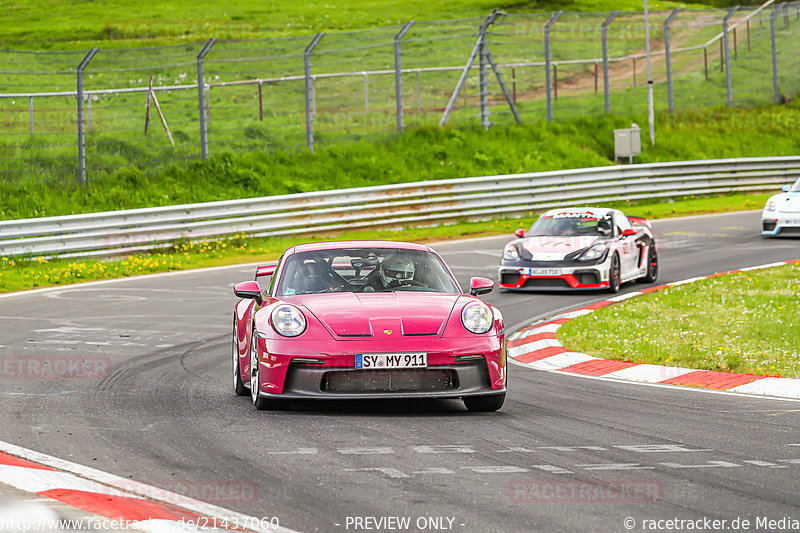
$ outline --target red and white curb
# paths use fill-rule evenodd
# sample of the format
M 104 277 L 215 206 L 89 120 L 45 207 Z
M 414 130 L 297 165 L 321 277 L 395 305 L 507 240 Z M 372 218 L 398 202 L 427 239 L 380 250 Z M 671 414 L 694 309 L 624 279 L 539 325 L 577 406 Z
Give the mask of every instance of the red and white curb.
M 623 300 L 666 288 L 691 283 L 703 279 L 800 262 L 800 259 L 773 263 L 719 273 L 708 276 L 692 278 L 668 284 L 648 288 L 600 301 L 524 327 L 510 335 L 507 344 L 508 356 L 526 366 L 537 369 L 589 376 L 618 379 L 652 384 L 689 386 L 698 388 L 775 397 L 800 399 L 800 379 L 769 377 L 747 374 L 703 370 L 602 359 L 585 354 L 571 351 L 560 344 L 556 338 L 556 331 L 566 322 Z
M 297 533 L 282 527 L 264 527 L 260 520 L 156 487 L 67 461 L 8 443 L 0 441 L 0 482 L 20 490 L 55 500 L 94 515 L 125 524 L 124 529 L 133 529 L 155 533 L 168 533 L 180 531 L 201 531 L 208 532 L 235 529 L 241 531 L 266 531 L 284 533 Z

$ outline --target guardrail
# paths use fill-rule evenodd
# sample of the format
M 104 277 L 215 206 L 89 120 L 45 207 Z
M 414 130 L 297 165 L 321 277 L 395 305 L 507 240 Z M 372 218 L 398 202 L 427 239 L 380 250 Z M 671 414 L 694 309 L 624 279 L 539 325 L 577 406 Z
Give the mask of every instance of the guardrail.
M 376 227 L 409 226 L 505 216 L 522 216 L 530 211 L 578 203 L 585 204 L 746 191 L 769 191 L 800 176 L 800 156 L 785 157 L 745 158 L 614 166 L 421 182 L 152 208 L 31 219 L 0 221 L 0 256 L 25 256 L 116 255 L 168 246 L 175 241 L 220 238 L 242 233 L 254 236 L 297 235 Z

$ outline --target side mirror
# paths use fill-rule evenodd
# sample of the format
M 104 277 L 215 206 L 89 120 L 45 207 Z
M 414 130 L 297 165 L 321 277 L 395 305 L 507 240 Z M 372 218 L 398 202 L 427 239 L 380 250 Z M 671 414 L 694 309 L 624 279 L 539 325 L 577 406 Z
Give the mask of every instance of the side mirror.
M 491 292 L 493 290 L 494 284 L 492 280 L 485 278 L 477 277 L 473 277 L 470 281 L 470 290 L 469 294 L 473 296 L 477 296 Z
M 782 189 L 783 192 L 789 192 L 790 188 L 790 186 L 791 185 L 787 184 L 783 186 Z
M 629 228 L 622 231 L 622 236 L 625 237 L 632 236 L 637 234 L 637 231 Z
M 523 228 L 520 228 L 514 231 L 514 235 L 520 238 L 522 238 L 524 237 L 526 232 L 525 231 Z
M 260 277 L 273 275 L 276 269 L 276 265 L 265 265 L 257 267 L 255 278 L 256 280 Z
M 256 281 L 248 281 L 246 282 L 239 283 L 234 286 L 234 294 L 239 297 L 245 299 L 254 299 L 259 306 L 263 300 L 260 287 Z

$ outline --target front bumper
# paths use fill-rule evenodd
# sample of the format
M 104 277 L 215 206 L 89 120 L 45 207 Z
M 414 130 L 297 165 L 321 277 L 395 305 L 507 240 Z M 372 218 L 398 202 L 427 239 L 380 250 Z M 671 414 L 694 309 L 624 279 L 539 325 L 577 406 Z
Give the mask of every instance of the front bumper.
M 424 340 L 419 337 L 385 342 L 362 340 L 333 341 L 328 342 L 288 340 L 259 339 L 259 351 L 260 397 L 307 399 L 422 398 L 460 398 L 468 396 L 504 393 L 506 389 L 506 355 L 503 335 L 468 338 L 437 338 Z M 428 368 L 372 370 L 355 369 L 355 353 L 400 353 L 404 352 L 426 352 L 428 356 Z
M 790 213 L 775 211 L 768 212 L 764 211 L 762 214 L 762 235 L 767 236 L 800 236 L 800 213 Z
M 589 266 L 584 265 L 549 268 L 504 265 L 499 268 L 499 284 L 501 289 L 508 290 L 535 290 L 539 291 L 558 290 L 597 290 L 609 288 L 609 269 L 608 260 L 602 263 Z

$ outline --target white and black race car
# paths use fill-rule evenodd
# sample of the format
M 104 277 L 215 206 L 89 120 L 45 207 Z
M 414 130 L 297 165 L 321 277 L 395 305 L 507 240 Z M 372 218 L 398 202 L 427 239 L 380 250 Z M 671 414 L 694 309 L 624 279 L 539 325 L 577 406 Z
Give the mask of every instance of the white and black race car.
M 508 243 L 505 247 L 499 273 L 501 290 L 599 289 L 617 293 L 622 283 L 635 280 L 645 283 L 655 282 L 658 275 L 658 259 L 655 238 L 649 222 L 645 218 L 628 217 L 616 209 L 579 207 L 553 209 L 543 214 L 527 233 L 521 228 L 514 233 L 518 238 Z
M 792 185 L 784 185 L 783 192 L 769 198 L 762 213 L 762 236 L 800 236 L 800 178 Z

